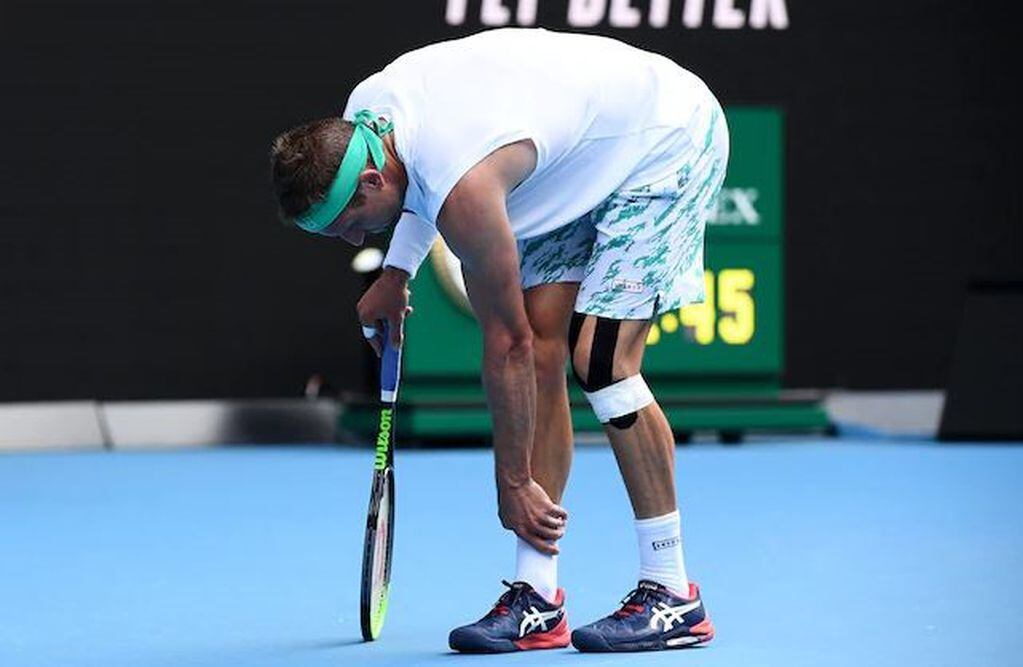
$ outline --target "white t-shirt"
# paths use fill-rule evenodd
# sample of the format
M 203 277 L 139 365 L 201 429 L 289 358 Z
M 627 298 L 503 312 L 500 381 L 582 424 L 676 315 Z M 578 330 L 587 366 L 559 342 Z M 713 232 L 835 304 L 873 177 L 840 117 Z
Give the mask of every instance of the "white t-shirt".
M 509 28 L 482 32 L 465 38 L 438 43 L 405 54 L 358 85 L 350 95 L 343 117 L 350 120 L 363 108 L 393 120 L 396 148 L 410 178 L 403 208 L 428 224 L 401 220 L 391 243 L 423 246 L 451 189 L 468 170 L 497 148 L 526 138 L 532 141 L 537 151 L 537 167 L 507 198 L 508 213 L 515 237 L 521 240 L 544 234 L 567 224 L 591 210 L 617 189 L 651 183 L 679 168 L 679 150 L 690 140 L 686 129 L 696 113 L 713 98 L 701 80 L 668 59 L 605 37 L 530 29 Z

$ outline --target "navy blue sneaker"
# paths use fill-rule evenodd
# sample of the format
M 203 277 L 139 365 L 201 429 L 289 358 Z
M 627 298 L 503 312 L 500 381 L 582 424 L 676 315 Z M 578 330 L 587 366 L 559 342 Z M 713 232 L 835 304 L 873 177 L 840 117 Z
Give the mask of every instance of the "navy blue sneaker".
M 454 629 L 449 635 L 449 646 L 456 651 L 470 653 L 496 653 L 535 649 L 566 648 L 570 642 L 567 620 L 564 610 L 564 590 L 558 589 L 554 603 L 548 602 L 527 583 L 502 581 L 510 589 L 502 595 L 489 613 L 477 622 Z
M 622 600 L 622 607 L 609 616 L 575 630 L 571 635 L 572 643 L 579 651 L 590 652 L 644 651 L 678 648 L 705 644 L 714 637 L 714 628 L 703 606 L 698 587 L 690 582 L 688 599 L 680 597 L 658 583 L 644 580 Z

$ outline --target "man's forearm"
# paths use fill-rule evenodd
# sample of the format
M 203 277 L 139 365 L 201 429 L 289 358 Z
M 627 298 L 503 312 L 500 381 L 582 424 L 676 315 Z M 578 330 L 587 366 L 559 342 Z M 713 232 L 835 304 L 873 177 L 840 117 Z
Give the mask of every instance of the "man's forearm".
M 530 341 L 508 345 L 492 345 L 490 350 L 485 350 L 483 379 L 487 393 L 493 428 L 496 476 L 499 485 L 513 487 L 527 484 L 531 478 L 530 469 L 530 453 L 534 427 L 536 392 L 532 347 Z

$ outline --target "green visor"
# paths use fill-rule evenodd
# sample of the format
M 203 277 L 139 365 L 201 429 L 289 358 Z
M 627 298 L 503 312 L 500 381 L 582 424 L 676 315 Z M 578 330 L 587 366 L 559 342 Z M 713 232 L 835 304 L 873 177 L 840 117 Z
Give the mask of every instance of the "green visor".
M 311 233 L 320 233 L 334 221 L 353 197 L 357 189 L 360 175 L 366 165 L 367 156 L 371 157 L 376 168 L 382 170 L 385 164 L 385 155 L 382 138 L 393 130 L 392 122 L 380 123 L 375 114 L 368 110 L 361 110 L 355 114 L 354 122 L 355 128 L 339 167 L 338 171 L 324 198 L 311 206 L 303 213 L 295 218 L 296 224 L 302 229 Z

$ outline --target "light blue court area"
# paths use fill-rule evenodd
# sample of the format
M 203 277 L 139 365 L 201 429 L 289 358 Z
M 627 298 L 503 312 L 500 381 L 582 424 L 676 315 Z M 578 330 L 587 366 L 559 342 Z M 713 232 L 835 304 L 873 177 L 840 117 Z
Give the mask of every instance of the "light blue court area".
M 328 448 L 253 448 L 147 453 L 0 455 L 0 665 L 7 667 L 230 667 L 340 667 L 350 665 L 689 665 L 712 666 L 1019 665 L 1023 642 L 1023 446 L 974 446 L 850 439 L 681 448 L 678 460 L 687 561 L 717 626 L 718 637 L 708 648 L 643 655 L 579 655 L 573 650 L 491 657 L 451 655 L 445 645 L 448 630 L 483 614 L 502 589 L 498 579 L 512 576 L 513 538 L 497 526 L 491 455 L 485 450 L 399 451 L 397 462 L 397 522 L 392 604 L 382 639 L 370 645 L 360 642 L 358 601 L 361 543 L 372 464 L 369 450 Z M 565 503 L 572 514 L 560 564 L 571 623 L 583 623 L 610 612 L 634 583 L 636 560 L 630 510 L 612 455 L 604 446 L 580 447 Z

